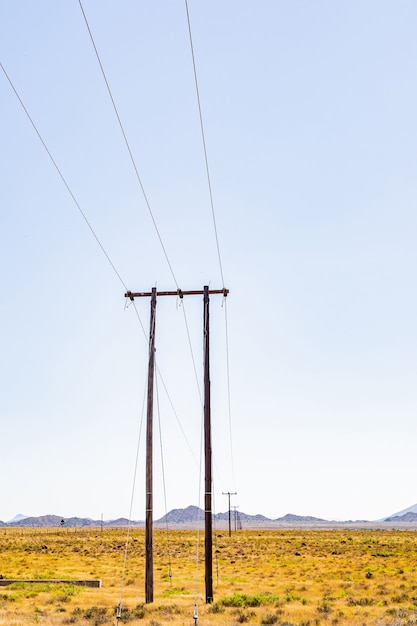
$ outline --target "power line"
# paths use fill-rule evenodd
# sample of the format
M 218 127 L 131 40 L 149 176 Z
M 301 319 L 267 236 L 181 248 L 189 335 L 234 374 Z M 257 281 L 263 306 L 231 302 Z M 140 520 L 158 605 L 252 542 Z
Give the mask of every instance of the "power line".
M 147 196 L 122 122 L 102 62 L 81 0 L 78 0 L 79 4 L 84 20 L 110 99 L 114 111 L 140 187 L 161 246 L 174 281 L 179 293 L 180 291 L 179 286 L 160 233 Z M 208 159 L 205 136 L 202 112 L 197 75 L 190 19 L 187 0 L 185 1 L 188 29 L 193 68 L 202 139 L 208 186 L 217 251 L 220 270 L 223 288 L 224 288 L 224 279 L 220 249 L 216 220 Z M 195 370 L 195 360 L 190 339 L 189 343 L 194 370 Z M 183 308 L 184 318 L 187 330 L 187 334 L 189 334 L 187 318 L 185 308 Z M 230 394 L 229 396 L 228 402 L 229 408 L 229 426 L 230 424 Z M 228 375 L 228 391 L 230 393 L 229 374 Z M 201 394 L 196 376 L 198 390 L 201 396 Z M 227 357 L 227 369 L 228 367 L 228 355 Z
M 216 222 L 212 189 L 206 144 L 203 120 L 197 75 L 195 58 L 190 19 L 189 15 L 188 2 L 189 1 L 185 0 L 189 38 L 190 44 L 196 93 L 199 115 L 200 125 L 203 147 L 206 171 L 209 192 L 214 230 L 216 242 L 218 258 L 223 288 L 225 284 L 223 272 L 219 241 Z
M 52 154 L 46 144 L 30 114 L 29 113 L 11 79 L 2 64 L 0 62 L 0 66 L 4 74 L 17 98 L 29 121 L 36 133 L 45 150 L 72 199 L 89 229 L 113 270 L 124 287 L 127 288 L 125 283 L 122 278 L 93 228 L 87 217 L 82 209 L 70 187 Z
M 79 4 L 92 44 L 110 99 L 128 152 L 139 184 L 147 207 L 157 235 L 176 287 L 179 288 L 178 283 L 161 236 L 147 196 L 131 149 L 112 93 L 102 62 L 85 13 L 81 0 L 78 0 Z
M 166 260 L 178 291 L 178 295 L 182 298 L 183 293 L 180 289 L 160 233 L 147 196 L 125 131 L 103 65 L 85 12 L 81 0 L 78 0 L 79 4 L 84 20 L 106 87 L 121 132 L 132 164 L 147 207 Z M 201 392 L 196 371 L 195 359 L 190 337 L 187 317 L 185 308 L 183 304 L 183 314 L 189 345 L 190 352 L 194 370 L 198 392 L 201 400 Z M 161 380 L 174 413 L 185 440 L 191 451 L 192 451 L 174 406 L 171 399 L 164 381 L 160 373 Z M 146 332 L 138 313 L 135 302 L 134 304 L 135 311 L 138 318 L 144 335 L 146 338 Z
M 235 471 L 234 464 L 233 441 L 232 417 L 231 400 L 230 377 L 230 370 L 229 347 L 228 327 L 227 304 L 227 300 L 225 297 L 223 301 L 225 314 L 224 313 L 225 321 L 225 332 L 226 354 L 227 387 L 228 407 L 229 436 L 230 452 L 231 459 L 232 479 L 232 484 L 235 485 Z
M 196 94 L 199 116 L 202 141 L 209 193 L 215 238 L 216 242 L 219 265 L 223 287 L 224 285 L 224 277 L 216 219 L 209 166 L 204 127 L 197 73 L 192 34 L 191 23 L 188 6 L 188 0 L 185 0 L 185 4 L 190 45 Z M 227 312 L 226 298 L 224 298 L 226 335 L 225 334 L 226 344 L 226 358 L 227 380 L 228 408 L 230 448 L 232 471 L 233 484 L 235 481 L 235 477 L 233 451 L 232 425 L 231 410 L 230 375 L 229 350 Z

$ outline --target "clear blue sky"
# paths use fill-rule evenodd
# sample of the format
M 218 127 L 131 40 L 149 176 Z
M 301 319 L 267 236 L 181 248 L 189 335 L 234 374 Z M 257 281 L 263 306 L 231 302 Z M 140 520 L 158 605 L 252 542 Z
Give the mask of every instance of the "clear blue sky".
M 334 519 L 377 519 L 416 503 L 415 470 L 417 343 L 416 311 L 417 143 L 417 4 L 412 0 L 324 0 L 190 1 L 189 6 L 224 280 L 231 293 L 227 302 L 231 419 L 228 408 L 224 305 L 220 296 L 211 299 L 214 484 L 216 512 L 228 508 L 223 491 L 238 491 L 232 502 L 243 512 L 278 517 L 288 512 Z M 125 309 L 124 288 L 91 233 L 50 160 L 5 77 L 1 72 L 0 309 L 1 396 L 0 519 L 6 521 L 18 513 L 111 518 L 128 515 L 146 379 L 147 343 L 133 305 Z M 176 288 L 131 164 L 77 1 L 19 1 L 0 4 L 0 59 L 79 204 L 125 284 L 132 291 Z M 179 287 L 186 290 L 222 286 L 206 178 L 184 2 L 179 1 L 85 0 L 83 5 L 145 189 Z M 181 305 L 173 298 L 158 301 L 157 326 L 158 396 L 168 510 L 199 503 L 199 474 L 201 407 Z M 184 302 L 200 386 L 202 365 L 201 298 Z M 142 431 L 133 518 L 144 519 L 144 448 Z M 165 514 L 159 440 L 155 438 L 155 517 Z M 137 312 L 148 333 L 149 301 L 137 301 Z M 171 411 L 164 384 L 177 414 Z

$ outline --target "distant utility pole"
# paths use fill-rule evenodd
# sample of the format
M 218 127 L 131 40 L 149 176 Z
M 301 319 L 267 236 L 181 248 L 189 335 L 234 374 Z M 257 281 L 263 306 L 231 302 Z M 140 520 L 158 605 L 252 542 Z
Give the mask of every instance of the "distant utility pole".
M 231 535 L 231 507 L 230 500 L 232 495 L 237 495 L 237 492 L 222 492 L 222 495 L 227 495 L 228 497 L 228 520 L 229 534 L 229 538 Z
M 205 569 L 206 603 L 211 603 L 213 599 L 212 566 L 212 475 L 211 430 L 210 387 L 209 366 L 209 294 L 217 294 L 228 295 L 229 289 L 210 290 L 206 285 L 203 290 L 183 291 L 179 289 L 175 291 L 158 291 L 154 288 L 149 292 L 125 293 L 125 297 L 132 301 L 137 297 L 151 297 L 148 374 L 147 417 L 146 450 L 146 512 L 145 535 L 146 557 L 145 580 L 145 603 L 153 602 L 154 585 L 153 580 L 153 545 L 152 541 L 153 517 L 153 470 L 152 466 L 153 452 L 153 400 L 155 357 L 155 325 L 157 296 L 174 296 L 182 298 L 186 295 L 203 295 L 204 307 L 203 325 L 204 339 L 204 429 L 205 451 Z
M 238 513 L 237 509 L 239 508 L 238 505 L 234 505 L 233 507 L 234 513 L 234 530 L 237 531 L 237 525 Z

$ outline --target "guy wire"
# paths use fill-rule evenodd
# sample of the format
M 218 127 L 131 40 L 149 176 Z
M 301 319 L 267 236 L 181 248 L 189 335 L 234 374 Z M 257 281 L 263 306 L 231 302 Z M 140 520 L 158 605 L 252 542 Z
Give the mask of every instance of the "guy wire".
M 144 414 L 145 400 L 147 396 L 147 386 L 145 383 L 142 405 L 141 418 L 138 438 L 136 452 L 133 477 L 128 523 L 127 533 L 126 537 L 124 553 L 122 572 L 118 607 L 118 611 L 121 611 L 125 576 L 129 543 L 131 526 L 131 522 L 136 485 L 136 480 L 139 456 L 139 451 L 144 418 Z
M 164 457 L 162 435 L 161 417 L 160 410 L 159 394 L 158 381 L 158 377 L 156 374 L 155 379 L 155 384 L 157 403 L 159 434 L 160 445 L 161 465 L 162 472 L 163 492 L 164 497 L 165 519 L 166 532 L 168 553 L 168 564 L 169 568 L 168 573 L 170 580 L 170 584 L 172 587 L 172 578 L 171 555 L 170 536 L 169 532 L 168 519 L 167 496 L 166 486 Z

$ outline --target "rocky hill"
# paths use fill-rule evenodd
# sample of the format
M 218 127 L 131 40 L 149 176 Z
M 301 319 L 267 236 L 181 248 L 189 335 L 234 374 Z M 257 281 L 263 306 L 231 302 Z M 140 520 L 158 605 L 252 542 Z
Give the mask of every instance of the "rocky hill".
M 94 527 L 116 527 L 127 526 L 129 522 L 128 518 L 119 518 L 115 520 L 105 521 L 77 517 L 65 518 L 61 516 L 51 515 L 44 515 L 46 516 L 28 517 L 16 521 L 12 521 L 8 523 L 0 522 L 0 526 L 27 528 L 40 528 L 45 527 L 52 528 L 56 527 L 69 528 Z M 142 522 L 131 521 L 131 525 L 139 526 L 145 524 Z
M 387 522 L 405 522 L 412 523 L 417 522 L 417 503 L 411 506 L 398 512 L 392 514 L 388 517 L 383 519 L 382 521 Z
M 306 523 L 311 523 L 313 524 L 328 521 L 323 519 L 310 516 L 300 516 L 293 514 L 287 514 L 282 517 L 275 520 L 276 522 L 280 522 L 294 524 L 301 523 L 305 524 Z
M 6 526 L 26 528 L 33 527 L 61 527 L 65 528 L 84 527 L 117 527 L 126 526 L 129 524 L 136 526 L 143 526 L 145 521 L 130 521 L 126 518 L 120 518 L 113 520 L 104 521 L 77 517 L 65 518 L 61 516 L 53 515 L 46 515 L 37 517 L 27 517 L 6 523 L 0 521 L 0 526 Z M 173 509 L 166 515 L 154 521 L 155 524 L 195 525 L 204 522 L 204 510 L 196 506 L 189 506 L 183 509 Z M 255 515 L 251 515 L 241 512 L 237 512 L 236 517 L 240 524 L 250 525 L 254 525 L 271 522 L 272 520 L 260 514 Z M 220 513 L 213 515 L 213 522 L 228 523 L 229 511 Z M 232 511 L 232 521 L 236 520 Z
M 389 517 L 384 519 L 385 522 L 397 522 L 416 523 L 417 521 L 417 513 L 415 512 L 410 511 L 402 515 L 397 515 Z
M 289 513 L 279 518 L 271 519 L 261 514 L 251 515 L 238 511 L 231 511 L 231 519 L 233 524 L 237 523 L 239 528 L 244 527 L 265 527 L 284 526 L 288 527 L 307 526 L 326 526 L 338 527 L 342 525 L 371 525 L 376 523 L 382 525 L 386 523 L 397 524 L 417 524 L 417 504 L 413 506 L 376 522 L 362 520 L 339 522 L 334 522 L 311 516 L 301 516 Z M 0 521 L 0 527 L 59 527 L 65 528 L 84 527 L 122 527 L 130 525 L 137 527 L 144 527 L 145 521 L 130 521 L 126 518 L 120 518 L 106 521 L 75 517 L 66 518 L 55 515 L 47 515 L 36 517 L 25 517 L 20 515 L 8 522 Z M 180 525 L 192 527 L 204 523 L 204 510 L 196 506 L 189 506 L 183 509 L 174 509 L 161 518 L 153 521 L 157 525 L 167 524 L 172 525 Z M 213 515 L 213 521 L 223 528 L 228 524 L 229 512 L 227 511 Z
M 9 523 L 8 526 L 21 527 L 58 527 L 62 525 L 65 520 L 60 516 L 48 514 L 43 516 L 33 517 L 28 517 L 15 521 Z

